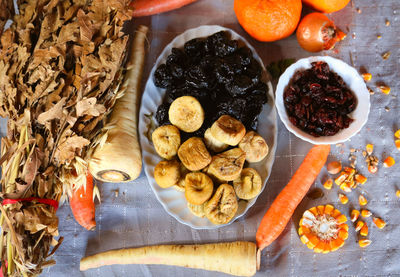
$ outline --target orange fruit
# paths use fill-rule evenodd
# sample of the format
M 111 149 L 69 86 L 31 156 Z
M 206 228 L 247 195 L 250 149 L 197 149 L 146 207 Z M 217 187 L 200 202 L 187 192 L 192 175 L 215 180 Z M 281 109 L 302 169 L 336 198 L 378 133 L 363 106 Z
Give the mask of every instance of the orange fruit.
M 330 13 L 338 11 L 344 8 L 350 1 L 351 0 L 303 0 L 303 3 L 313 8 L 314 9 L 324 13 Z
M 302 6 L 301 0 L 234 0 L 234 10 L 240 25 L 244 28 L 246 32 L 254 38 L 260 41 L 275 41 L 290 36 L 295 30 L 300 19 Z

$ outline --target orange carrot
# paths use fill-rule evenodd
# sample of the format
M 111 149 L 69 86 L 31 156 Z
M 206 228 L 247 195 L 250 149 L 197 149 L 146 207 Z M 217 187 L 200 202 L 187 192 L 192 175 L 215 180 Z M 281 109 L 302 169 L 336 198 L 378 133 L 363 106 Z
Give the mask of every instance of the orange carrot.
M 133 17 L 137 17 L 146 16 L 152 15 L 169 11 L 180 8 L 181 7 L 189 4 L 196 1 L 197 0 L 135 0 L 131 2 L 131 6 L 133 7 Z
M 315 180 L 326 161 L 330 150 L 330 145 L 316 145 L 309 151 L 304 160 L 287 185 L 276 198 L 263 218 L 256 233 L 256 241 L 260 251 L 272 243 L 282 232 L 289 221 L 298 205 L 304 197 Z
M 73 214 L 77 222 L 83 227 L 88 230 L 94 230 L 96 226 L 95 217 L 95 206 L 93 198 L 93 178 L 91 174 L 87 172 L 86 181 L 86 188 L 83 186 L 76 190 L 73 190 L 72 195 L 70 198 L 70 206 Z

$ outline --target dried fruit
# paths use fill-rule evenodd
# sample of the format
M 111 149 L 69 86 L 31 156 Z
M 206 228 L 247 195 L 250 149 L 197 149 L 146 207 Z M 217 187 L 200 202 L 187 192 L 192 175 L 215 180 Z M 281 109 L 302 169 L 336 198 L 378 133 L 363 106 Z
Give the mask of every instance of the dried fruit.
M 360 195 L 359 198 L 359 204 L 362 206 L 366 205 L 368 202 L 364 195 Z
M 360 230 L 360 235 L 365 237 L 366 236 L 368 235 L 368 228 L 367 224 L 364 224 Z
M 372 74 L 368 73 L 363 73 L 362 76 L 364 80 L 364 81 L 368 82 L 369 81 L 372 79 Z
M 373 221 L 375 224 L 379 229 L 383 229 L 385 227 L 386 223 L 385 221 L 380 218 L 375 217 L 374 216 Z
M 331 205 L 325 205 L 311 208 L 305 211 L 300 221 L 298 232 L 302 243 L 307 245 L 308 248 L 312 249 L 317 253 L 327 253 L 333 251 L 335 251 L 344 245 L 344 241 L 348 238 L 348 225 L 346 224 L 347 218 Z
M 340 172 L 342 168 L 342 165 L 340 161 L 332 161 L 334 162 L 331 162 L 327 165 L 327 169 L 328 173 L 332 174 L 336 174 Z
M 347 204 L 349 200 L 347 196 L 343 194 L 339 194 L 339 199 L 342 204 Z
M 365 224 L 363 221 L 358 221 L 356 224 L 355 230 L 356 232 L 360 231 Z
M 371 240 L 365 239 L 360 239 L 359 242 L 359 246 L 363 248 L 369 246 L 371 244 Z
M 361 210 L 361 216 L 367 218 L 365 217 L 369 217 L 373 214 L 368 210 L 365 209 Z
M 389 94 L 391 90 L 392 89 L 388 86 L 384 85 L 382 85 L 378 86 L 378 87 L 382 93 L 387 94 Z
M 329 189 L 331 189 L 333 184 L 333 180 L 330 178 L 326 180 L 323 185 L 325 189 L 331 190 Z
M 400 151 L 400 139 L 396 139 L 398 140 L 395 140 L 395 144 L 396 148 Z
M 384 160 L 383 165 L 383 166 L 388 168 L 393 166 L 395 163 L 395 159 L 394 161 L 393 157 L 389 156 Z
M 370 155 L 372 154 L 374 147 L 374 145 L 372 144 L 367 144 L 366 147 L 367 154 Z
M 350 218 L 352 222 L 358 221 L 356 220 L 359 218 L 360 212 L 357 210 L 353 209 L 351 212 Z

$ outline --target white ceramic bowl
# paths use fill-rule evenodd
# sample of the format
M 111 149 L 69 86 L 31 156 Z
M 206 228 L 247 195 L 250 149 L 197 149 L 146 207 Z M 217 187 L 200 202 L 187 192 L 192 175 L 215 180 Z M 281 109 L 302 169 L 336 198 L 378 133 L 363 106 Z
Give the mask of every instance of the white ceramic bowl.
M 368 90 L 364 81 L 355 68 L 354 68 L 342 61 L 328 56 L 315 56 L 301 59 L 287 68 L 280 78 L 276 90 L 276 102 L 275 102 L 280 118 L 288 130 L 298 137 L 313 144 L 334 144 L 346 141 L 360 131 L 361 129 L 367 121 L 370 109 L 370 95 Z M 327 63 L 332 71 L 335 72 L 342 77 L 344 81 L 357 98 L 357 105 L 355 110 L 348 116 L 354 120 L 349 127 L 338 132 L 336 135 L 330 136 L 315 137 L 301 130 L 290 122 L 284 105 L 283 94 L 292 77 L 296 71 L 311 68 L 311 62 L 322 61 Z
M 156 197 L 168 213 L 182 223 L 196 229 L 216 229 L 230 224 L 240 217 L 244 215 L 247 211 L 256 202 L 257 197 L 247 201 L 239 200 L 239 206 L 237 212 L 234 217 L 229 223 L 220 225 L 214 225 L 206 218 L 200 218 L 193 215 L 187 207 L 187 202 L 183 193 L 178 191 L 173 188 L 162 189 L 156 183 L 154 177 L 154 168 L 161 159 L 157 154 L 152 143 L 148 139 L 145 134 L 152 119 L 156 122 L 154 118 L 157 108 L 160 105 L 165 94 L 165 89 L 156 87 L 153 80 L 154 76 L 154 72 L 159 65 L 165 62 L 173 47 L 182 48 L 185 42 L 198 37 L 206 37 L 220 31 L 225 31 L 229 33 L 232 39 L 237 39 L 245 44 L 252 52 L 254 58 L 259 62 L 263 69 L 263 73 L 262 77 L 269 89 L 268 96 L 268 103 L 265 104 L 259 118 L 258 133 L 265 139 L 269 146 L 270 150 L 269 154 L 260 162 L 248 165 L 259 172 L 263 182 L 262 192 L 270 175 L 274 160 L 277 141 L 277 118 L 275 109 L 273 91 L 271 83 L 262 61 L 252 46 L 242 37 L 232 30 L 221 26 L 205 25 L 194 29 L 190 29 L 179 35 L 168 44 L 164 49 L 157 60 L 151 72 L 146 85 L 142 99 L 139 117 L 139 128 L 140 140 L 144 164 L 144 170 L 150 185 Z

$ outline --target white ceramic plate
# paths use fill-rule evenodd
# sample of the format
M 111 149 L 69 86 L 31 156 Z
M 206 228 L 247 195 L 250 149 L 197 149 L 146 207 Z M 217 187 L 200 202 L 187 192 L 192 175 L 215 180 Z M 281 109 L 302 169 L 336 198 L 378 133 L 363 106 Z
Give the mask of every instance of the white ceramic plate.
M 263 182 L 263 190 L 270 175 L 275 155 L 277 136 L 277 118 L 274 103 L 273 89 L 262 61 L 257 54 L 252 46 L 242 37 L 233 31 L 229 29 L 219 26 L 209 26 L 208 25 L 188 30 L 178 36 L 169 44 L 163 50 L 152 69 L 145 87 L 144 93 L 142 99 L 139 117 L 139 130 L 145 173 L 150 184 L 157 198 L 168 213 L 182 223 L 196 229 L 213 229 L 228 225 L 238 218 L 245 214 L 248 209 L 255 203 L 257 198 L 247 201 L 239 201 L 239 207 L 236 214 L 230 223 L 223 225 L 214 225 L 206 218 L 200 218 L 193 215 L 187 207 L 187 202 L 183 193 L 178 191 L 173 188 L 164 189 L 159 187 L 156 183 L 154 177 L 154 168 L 158 162 L 162 160 L 157 154 L 152 144 L 145 134 L 151 118 L 147 115 L 152 115 L 155 122 L 155 115 L 157 108 L 161 103 L 166 90 L 156 87 L 153 80 L 154 73 L 158 66 L 165 62 L 173 47 L 182 48 L 184 43 L 194 38 L 202 37 L 206 37 L 223 30 L 229 32 L 232 39 L 237 39 L 245 44 L 252 52 L 254 57 L 263 66 L 263 81 L 267 83 L 269 90 L 268 103 L 264 105 L 262 112 L 259 117 L 258 131 L 267 142 L 270 148 L 268 156 L 262 161 L 258 163 L 251 164 L 261 175 Z
M 276 106 L 280 118 L 288 130 L 300 138 L 313 144 L 334 144 L 346 141 L 353 136 L 358 133 L 367 121 L 370 109 L 370 95 L 368 90 L 364 81 L 355 68 L 354 68 L 342 61 L 328 56 L 314 56 L 307 58 L 301 59 L 287 68 L 280 78 L 276 90 Z M 317 61 L 323 61 L 327 63 L 332 71 L 336 72 L 344 81 L 357 98 L 357 105 L 355 110 L 348 116 L 354 120 L 347 129 L 343 129 L 333 136 L 315 137 L 305 132 L 298 128 L 289 121 L 284 104 L 283 95 L 285 89 L 296 71 L 311 68 L 311 63 Z

